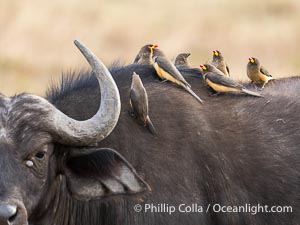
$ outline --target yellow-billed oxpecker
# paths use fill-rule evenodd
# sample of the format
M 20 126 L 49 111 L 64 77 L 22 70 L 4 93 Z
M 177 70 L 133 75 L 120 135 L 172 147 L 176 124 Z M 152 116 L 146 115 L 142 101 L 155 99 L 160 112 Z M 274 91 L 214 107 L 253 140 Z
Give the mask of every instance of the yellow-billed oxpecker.
M 154 56 L 153 59 L 153 65 L 158 75 L 161 79 L 164 79 L 172 82 L 182 87 L 193 96 L 200 102 L 203 103 L 203 100 L 198 97 L 193 91 L 190 84 L 186 81 L 182 75 L 175 66 L 167 57 L 163 56 Z
M 224 57 L 221 52 L 217 50 L 213 50 L 213 58 L 211 64 L 221 71 L 225 76 L 230 77 L 229 67 L 228 66 L 226 62 L 225 61 Z
M 158 48 L 157 50 L 158 45 L 149 44 L 142 47 L 139 52 L 135 58 L 133 63 L 147 65 L 151 65 L 152 63 L 152 57 L 155 56 L 163 55 L 162 50 L 161 52 Z
M 136 117 L 140 124 L 141 123 L 143 126 L 147 126 L 148 128 L 152 134 L 156 134 L 156 131 L 152 122 L 148 114 L 149 109 L 148 102 L 148 97 L 147 93 L 139 76 L 139 75 L 134 72 L 132 75 L 132 81 L 130 95 L 131 115 Z
M 253 83 L 258 84 L 262 84 L 261 90 L 262 89 L 263 89 L 266 84 L 271 80 L 274 79 L 270 73 L 261 65 L 258 59 L 253 57 L 249 57 L 248 59 L 249 61 L 247 65 L 247 75 Z
M 240 93 L 242 92 L 249 95 L 259 97 L 263 97 L 258 93 L 254 92 L 247 89 L 242 85 L 236 82 L 230 78 L 219 73 L 219 70 L 214 66 L 210 64 L 203 64 L 205 65 L 200 65 L 203 71 L 203 77 L 207 84 L 218 93 L 234 92 L 238 92 Z
M 180 53 L 182 54 L 178 54 L 175 60 L 175 66 L 184 66 L 189 67 L 189 64 L 187 58 L 192 54 L 190 53 Z

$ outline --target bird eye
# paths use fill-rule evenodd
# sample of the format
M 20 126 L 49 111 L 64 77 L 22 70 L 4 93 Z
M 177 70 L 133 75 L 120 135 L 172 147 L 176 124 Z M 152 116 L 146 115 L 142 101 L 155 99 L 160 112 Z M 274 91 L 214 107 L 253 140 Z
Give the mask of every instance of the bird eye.
M 40 151 L 36 153 L 35 156 L 36 158 L 40 159 L 44 158 L 44 157 L 46 153 L 45 151 Z

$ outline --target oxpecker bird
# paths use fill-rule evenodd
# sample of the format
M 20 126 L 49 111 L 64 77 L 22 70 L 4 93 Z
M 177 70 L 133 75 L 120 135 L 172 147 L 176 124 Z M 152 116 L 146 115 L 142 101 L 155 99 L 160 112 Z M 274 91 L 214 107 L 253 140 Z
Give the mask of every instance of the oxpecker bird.
M 249 57 L 249 61 L 247 65 L 247 75 L 253 83 L 258 84 L 258 83 L 262 84 L 261 91 L 267 83 L 271 80 L 274 79 L 270 73 L 261 65 L 258 59 L 253 57 Z
M 213 58 L 211 64 L 221 71 L 225 76 L 230 77 L 230 74 L 228 65 L 227 65 L 223 56 L 221 52 L 217 50 L 214 50 L 213 53 Z
M 164 79 L 172 82 L 182 87 L 198 100 L 199 102 L 203 103 L 203 100 L 201 99 L 192 91 L 191 86 L 184 78 L 175 66 L 167 57 L 163 56 L 154 56 L 153 59 L 153 65 L 158 75 L 161 79 Z
M 146 65 L 150 65 L 154 62 L 152 62 L 152 57 L 155 56 L 162 56 L 164 55 L 161 50 L 157 49 L 158 45 L 149 44 L 142 47 L 139 52 L 135 58 L 133 63 Z
M 242 85 L 234 81 L 230 78 L 225 76 L 222 74 L 220 74 L 218 69 L 214 66 L 210 64 L 203 64 L 205 65 L 200 65 L 203 71 L 203 77 L 207 84 L 218 93 L 233 92 L 242 92 L 249 95 L 259 97 L 263 97 L 258 93 L 254 92 L 247 89 Z
M 189 64 L 187 58 L 192 54 L 190 53 L 180 53 L 182 54 L 178 54 L 175 60 L 175 66 L 184 66 L 189 67 Z
M 131 114 L 136 117 L 139 122 L 148 127 L 148 128 L 152 134 L 156 134 L 156 131 L 152 122 L 148 114 L 149 109 L 148 102 L 148 97 L 147 93 L 139 76 L 139 75 L 134 72 L 132 75 L 132 82 L 131 87 L 130 96 Z

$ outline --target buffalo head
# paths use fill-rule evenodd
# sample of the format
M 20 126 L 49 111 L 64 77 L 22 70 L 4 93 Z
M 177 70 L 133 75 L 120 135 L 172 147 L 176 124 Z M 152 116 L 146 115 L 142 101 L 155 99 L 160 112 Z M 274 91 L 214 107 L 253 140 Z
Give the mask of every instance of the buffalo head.
M 100 86 L 101 98 L 101 104 L 96 114 L 90 119 L 83 121 L 74 120 L 60 111 L 45 99 L 31 94 L 21 94 L 10 98 L 0 94 L 0 225 L 46 224 L 42 219 L 46 213 L 58 216 L 57 210 L 62 210 L 57 204 L 64 201 L 60 192 L 67 192 L 71 196 L 79 201 L 86 201 L 98 199 L 111 195 L 141 192 L 146 186 L 145 182 L 137 175 L 134 169 L 119 153 L 112 149 L 106 148 L 96 148 L 97 144 L 108 136 L 113 130 L 118 120 L 120 112 L 120 98 L 118 89 L 109 71 L 95 55 L 79 42 L 74 41 L 91 66 Z M 52 218 L 57 221 L 63 218 Z M 61 148 L 56 148 L 57 144 Z

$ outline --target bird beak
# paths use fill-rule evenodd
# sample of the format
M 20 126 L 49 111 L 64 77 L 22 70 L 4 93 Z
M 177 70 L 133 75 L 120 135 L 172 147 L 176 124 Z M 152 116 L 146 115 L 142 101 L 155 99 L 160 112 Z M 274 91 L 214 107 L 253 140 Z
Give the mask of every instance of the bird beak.
M 147 47 L 151 50 L 155 48 L 158 48 L 158 45 L 151 45 L 153 46 L 149 46 Z
M 200 67 L 202 70 L 207 70 L 207 67 L 201 64 Z
M 219 54 L 216 50 L 213 50 L 213 54 L 216 56 L 220 55 Z
M 251 57 L 248 58 L 249 62 L 254 63 L 254 59 Z

